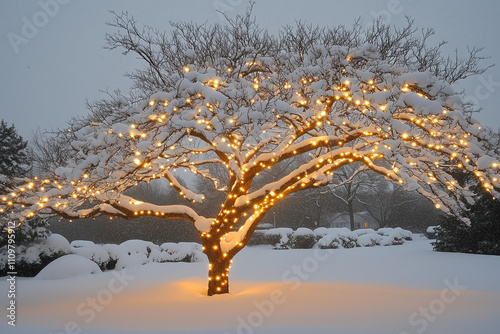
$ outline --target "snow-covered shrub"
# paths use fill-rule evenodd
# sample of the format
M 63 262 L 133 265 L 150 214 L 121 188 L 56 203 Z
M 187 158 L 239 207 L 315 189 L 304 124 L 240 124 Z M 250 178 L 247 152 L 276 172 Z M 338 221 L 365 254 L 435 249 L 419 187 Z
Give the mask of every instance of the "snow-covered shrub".
M 328 228 L 324 227 L 318 227 L 313 231 L 316 241 L 319 241 L 324 235 L 328 234 Z
M 196 262 L 203 258 L 203 252 L 200 244 L 193 242 L 182 242 L 178 243 L 165 243 L 160 246 L 161 250 L 161 257 L 154 261 L 158 262 Z
M 382 236 L 382 238 L 380 242 L 380 245 L 385 246 L 395 245 L 399 245 L 403 244 L 404 240 L 404 238 L 400 233 L 399 231 L 392 228 L 380 228 L 377 232 L 378 234 Z
M 168 262 L 195 262 L 203 258 L 203 252 L 200 244 L 192 242 L 170 243 L 165 243 L 159 246 L 151 242 L 139 240 L 129 240 L 119 245 L 107 244 L 102 246 L 107 252 L 109 256 L 109 262 L 105 269 L 122 269 L 128 267 L 146 264 L 153 262 L 163 263 Z
M 395 228 L 381 228 L 377 230 L 377 233 L 383 237 L 379 245 L 387 246 L 388 245 L 402 245 L 405 240 L 410 241 L 413 239 L 412 232 L 403 229 L 399 227 Z
M 263 245 L 267 244 L 266 231 L 264 230 L 256 230 L 252 235 L 247 245 L 252 246 L 259 245 Z
M 39 240 L 26 246 L 17 247 L 16 269 L 19 276 L 31 277 L 36 275 L 51 262 L 60 257 L 70 254 L 88 259 L 97 265 L 102 271 L 106 270 L 121 269 L 153 262 L 196 262 L 201 260 L 204 256 L 201 245 L 195 242 L 165 243 L 159 246 L 151 242 L 139 240 L 128 240 L 119 245 L 111 244 L 99 245 L 91 241 L 75 240 L 70 244 L 67 239 L 58 234 L 53 234 L 46 239 Z M 0 276 L 5 276 L 7 272 L 7 250 L 3 248 L 0 252 Z
M 265 235 L 267 242 L 267 244 L 274 245 L 272 246 L 276 249 L 289 249 L 290 247 L 289 242 L 293 234 L 293 230 L 290 228 L 275 228 L 277 229 L 273 229 L 266 231 Z
M 118 258 L 117 262 L 115 266 L 116 269 L 122 269 L 128 267 L 146 264 L 150 262 L 153 262 L 152 258 L 159 258 L 161 251 L 160 247 L 152 242 L 140 240 L 128 240 L 118 245 L 123 249 L 126 254 Z
M 109 257 L 109 260 L 107 264 L 105 269 L 107 270 L 111 270 L 116 268 L 117 263 L 120 258 L 124 258 L 128 256 L 128 252 L 124 248 L 119 245 L 115 244 L 106 244 L 102 246 L 104 250 L 108 253 Z
M 334 228 L 335 232 L 333 233 L 337 233 L 340 240 L 343 248 L 353 248 L 357 246 L 357 238 L 358 238 L 357 234 L 353 232 L 347 228 Z
M 353 248 L 357 246 L 358 234 L 352 231 L 347 228 L 327 228 L 329 229 L 319 231 L 316 235 L 324 235 L 317 241 L 317 247 L 324 249 L 329 248 L 335 249 L 338 248 Z
M 125 249 L 128 253 L 130 255 L 131 255 L 135 253 L 139 253 L 146 254 L 148 257 L 153 251 L 157 250 L 160 250 L 159 246 L 153 243 L 153 242 L 141 240 L 128 240 L 120 244 L 120 246 Z
M 322 249 L 336 249 L 341 247 L 341 243 L 340 239 L 338 235 L 333 233 L 330 233 L 323 235 L 321 239 L 317 242 L 317 246 Z
M 395 229 L 393 230 L 398 231 L 404 240 L 409 241 L 413 240 L 413 233 L 411 231 L 405 230 L 400 227 L 393 228 Z
M 374 233 L 365 233 L 358 236 L 357 242 L 357 246 L 362 247 L 368 247 L 380 245 L 381 240 L 382 241 L 383 237 L 374 231 L 372 232 Z
M 313 231 L 307 228 L 299 228 L 295 231 L 294 231 L 289 241 L 290 248 L 299 249 L 309 249 L 313 247 L 315 245 L 316 241 L 315 235 Z
M 61 235 L 57 234 L 52 234 L 44 240 L 42 240 L 40 244 L 42 248 L 42 252 L 47 255 L 52 255 L 58 253 L 65 253 L 65 254 L 69 253 L 71 248 L 69 243 L 67 239 Z
M 366 228 L 362 229 L 358 229 L 353 231 L 355 234 L 359 236 L 367 234 L 374 234 L 378 233 L 374 230 L 370 228 Z

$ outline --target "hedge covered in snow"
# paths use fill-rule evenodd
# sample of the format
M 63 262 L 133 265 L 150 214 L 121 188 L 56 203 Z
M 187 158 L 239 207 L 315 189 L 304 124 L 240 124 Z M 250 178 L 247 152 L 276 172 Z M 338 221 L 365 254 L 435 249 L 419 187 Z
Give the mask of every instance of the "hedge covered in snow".
M 248 245 L 271 245 L 276 249 L 297 249 L 320 248 L 324 249 L 329 248 L 333 249 L 342 248 L 399 245 L 406 241 L 412 240 L 412 232 L 399 228 L 381 228 L 376 231 L 372 229 L 360 229 L 353 231 L 346 228 L 326 228 L 322 227 L 314 230 L 314 231 L 307 228 L 300 228 L 294 231 L 290 228 L 279 228 L 267 230 L 259 230 L 255 231 Z
M 101 245 L 88 241 L 77 240 L 70 244 L 67 239 L 58 234 L 53 234 L 45 239 L 41 239 L 26 246 L 17 246 L 16 251 L 16 270 L 19 276 L 35 276 L 52 261 L 69 254 L 76 255 L 92 261 L 102 270 L 122 269 L 128 267 L 154 262 L 194 262 L 204 258 L 200 243 L 165 243 L 159 246 L 151 242 L 139 240 L 129 240 L 119 244 L 107 244 Z M 0 276 L 5 276 L 7 272 L 7 246 L 0 248 Z

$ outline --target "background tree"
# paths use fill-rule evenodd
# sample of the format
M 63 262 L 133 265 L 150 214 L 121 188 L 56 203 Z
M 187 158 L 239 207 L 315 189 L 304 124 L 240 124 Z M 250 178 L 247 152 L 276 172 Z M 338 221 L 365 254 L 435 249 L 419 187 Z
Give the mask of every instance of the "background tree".
M 416 195 L 404 190 L 402 186 L 397 183 L 389 182 L 380 178 L 376 174 L 376 178 L 372 176 L 372 187 L 370 188 L 368 193 L 369 199 L 367 197 L 364 201 L 366 209 L 370 214 L 378 223 L 380 227 L 384 227 L 389 226 L 390 222 L 394 219 L 396 212 L 403 210 L 408 214 L 412 214 L 416 208 L 415 204 L 418 195 Z
M 482 71 L 478 66 L 478 50 L 473 49 L 466 60 L 443 57 L 437 47 L 427 45 L 431 31 L 418 32 L 409 21 L 407 28 L 397 29 L 378 22 L 364 32 L 359 24 L 351 28 L 314 28 L 301 24 L 283 29 L 277 38 L 257 26 L 249 10 L 247 15 L 231 20 L 225 25 L 174 24 L 175 30 L 171 35 L 149 28 L 140 29 L 128 14 L 117 15 L 112 25 L 119 31 L 107 37 L 109 48 L 133 52 L 145 61 L 145 67 L 128 75 L 134 80 L 134 90 L 128 98 L 117 98 L 105 103 L 94 104 L 89 117 L 73 121 L 66 136 L 72 158 L 54 170 L 50 178 L 33 180 L 3 196 L 1 210 L 7 211 L 11 219 L 22 220 L 37 214 L 57 214 L 70 219 L 107 215 L 128 218 L 148 215 L 166 219 L 184 219 L 192 222 L 199 233 L 204 251 L 209 260 L 208 295 L 227 293 L 229 289 L 228 274 L 232 259 L 246 244 L 258 224 L 274 205 L 293 193 L 329 184 L 334 178 L 334 170 L 355 162 L 425 196 L 447 214 L 460 214 L 463 198 L 472 201 L 473 192 L 457 183 L 448 171 L 439 167 L 443 164 L 453 165 L 473 172 L 487 191 L 498 194 L 492 185 L 498 179 L 496 155 L 489 142 L 491 133 L 473 122 L 465 113 L 466 109 L 450 84 Z M 199 194 L 179 182 L 176 172 L 180 167 L 213 182 L 215 187 L 227 193 L 215 217 L 204 217 L 189 205 L 157 205 L 128 196 L 124 192 L 142 182 L 164 179 L 188 202 L 203 202 L 209 194 Z M 297 156 L 303 157 L 302 164 L 282 177 L 258 187 L 254 186 L 265 173 Z M 228 181 L 220 180 L 205 167 L 211 164 L 223 165 Z
M 65 165 L 67 161 L 71 158 L 71 151 L 68 146 L 71 139 L 65 131 L 54 131 L 56 132 L 43 133 L 38 129 L 34 134 L 30 142 L 30 157 L 32 164 L 34 174 L 42 178 L 46 176 L 49 177 L 53 175 L 55 169 L 60 166 Z
M 23 182 L 23 178 L 28 177 L 31 170 L 31 164 L 30 155 L 27 147 L 28 143 L 17 132 L 14 125 L 8 126 L 4 120 L 0 120 L 0 193 L 5 194 L 10 189 Z M 29 220 L 16 231 L 16 241 L 17 245 L 28 244 L 38 239 L 45 238 L 51 233 L 48 229 L 48 222 L 44 219 L 34 218 Z M 7 228 L 8 217 L 4 214 L 0 213 L 0 248 L 6 245 L 7 241 L 6 226 Z

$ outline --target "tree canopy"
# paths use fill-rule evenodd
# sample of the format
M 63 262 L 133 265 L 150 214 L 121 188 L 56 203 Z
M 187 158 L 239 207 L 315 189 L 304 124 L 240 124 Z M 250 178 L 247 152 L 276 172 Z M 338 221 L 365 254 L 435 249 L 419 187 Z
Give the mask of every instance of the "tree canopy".
M 335 170 L 354 162 L 425 196 L 445 213 L 459 215 L 466 201 L 473 201 L 473 192 L 457 183 L 450 171 L 455 167 L 473 172 L 486 190 L 497 196 L 498 164 L 490 131 L 476 123 L 468 114 L 470 110 L 453 87 L 455 82 L 484 71 L 478 65 L 481 59 L 478 49 L 472 49 L 466 59 L 444 57 L 441 53 L 442 44 L 431 46 L 429 40 L 433 30 L 417 31 L 410 20 L 405 28 L 395 28 L 378 21 L 364 31 L 359 22 L 351 29 L 344 27 L 319 28 L 300 24 L 283 28 L 278 36 L 272 36 L 258 26 L 249 11 L 246 15 L 210 26 L 178 23 L 171 35 L 151 28 L 140 29 L 127 13 L 117 15 L 111 25 L 118 31 L 107 36 L 108 47 L 134 53 L 144 60 L 146 66 L 127 75 L 134 81 L 134 89 L 126 96 L 118 92 L 108 99 L 89 104 L 91 115 L 73 120 L 68 131 L 60 132 L 58 138 L 71 152 L 62 164 L 53 164 L 53 174 L 31 180 L 2 197 L 1 209 L 10 212 L 10 219 L 21 221 L 38 213 L 57 214 L 70 219 L 106 215 L 130 218 L 145 215 L 190 220 L 198 230 L 209 261 L 209 295 L 228 292 L 228 272 L 231 259 L 244 247 L 259 222 L 272 206 L 292 193 L 329 184 L 335 177 Z M 190 205 L 161 205 L 140 201 L 123 193 L 141 182 L 164 178 L 188 202 L 202 202 L 208 194 L 197 193 L 179 182 L 176 170 L 182 168 L 209 180 L 215 190 L 225 191 L 226 195 L 215 217 L 202 217 Z M 300 166 L 272 181 L 256 187 L 256 180 L 295 157 L 302 157 Z M 213 165 L 221 166 L 225 172 L 224 180 L 213 173 Z

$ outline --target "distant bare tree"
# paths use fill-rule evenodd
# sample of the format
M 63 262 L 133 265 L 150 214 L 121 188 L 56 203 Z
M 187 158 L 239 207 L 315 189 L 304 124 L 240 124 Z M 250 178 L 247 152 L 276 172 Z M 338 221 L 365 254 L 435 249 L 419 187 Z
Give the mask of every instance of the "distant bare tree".
M 355 227 L 354 215 L 355 213 L 355 204 L 356 202 L 364 204 L 360 197 L 363 193 L 367 194 L 368 188 L 376 186 L 373 182 L 376 179 L 370 179 L 368 175 L 368 169 L 362 164 L 353 163 L 349 165 L 344 166 L 336 171 L 335 176 L 336 174 L 335 182 L 325 187 L 325 190 L 331 193 L 335 197 L 344 203 L 347 208 L 350 220 L 350 229 L 354 231 Z
M 391 220 L 391 219 L 397 211 L 404 210 L 406 214 L 410 215 L 415 209 L 414 203 L 417 201 L 416 195 L 404 190 L 405 189 L 398 184 L 382 179 L 378 180 L 374 180 L 373 185 L 363 199 L 364 207 L 378 223 L 380 227 L 386 227 Z

